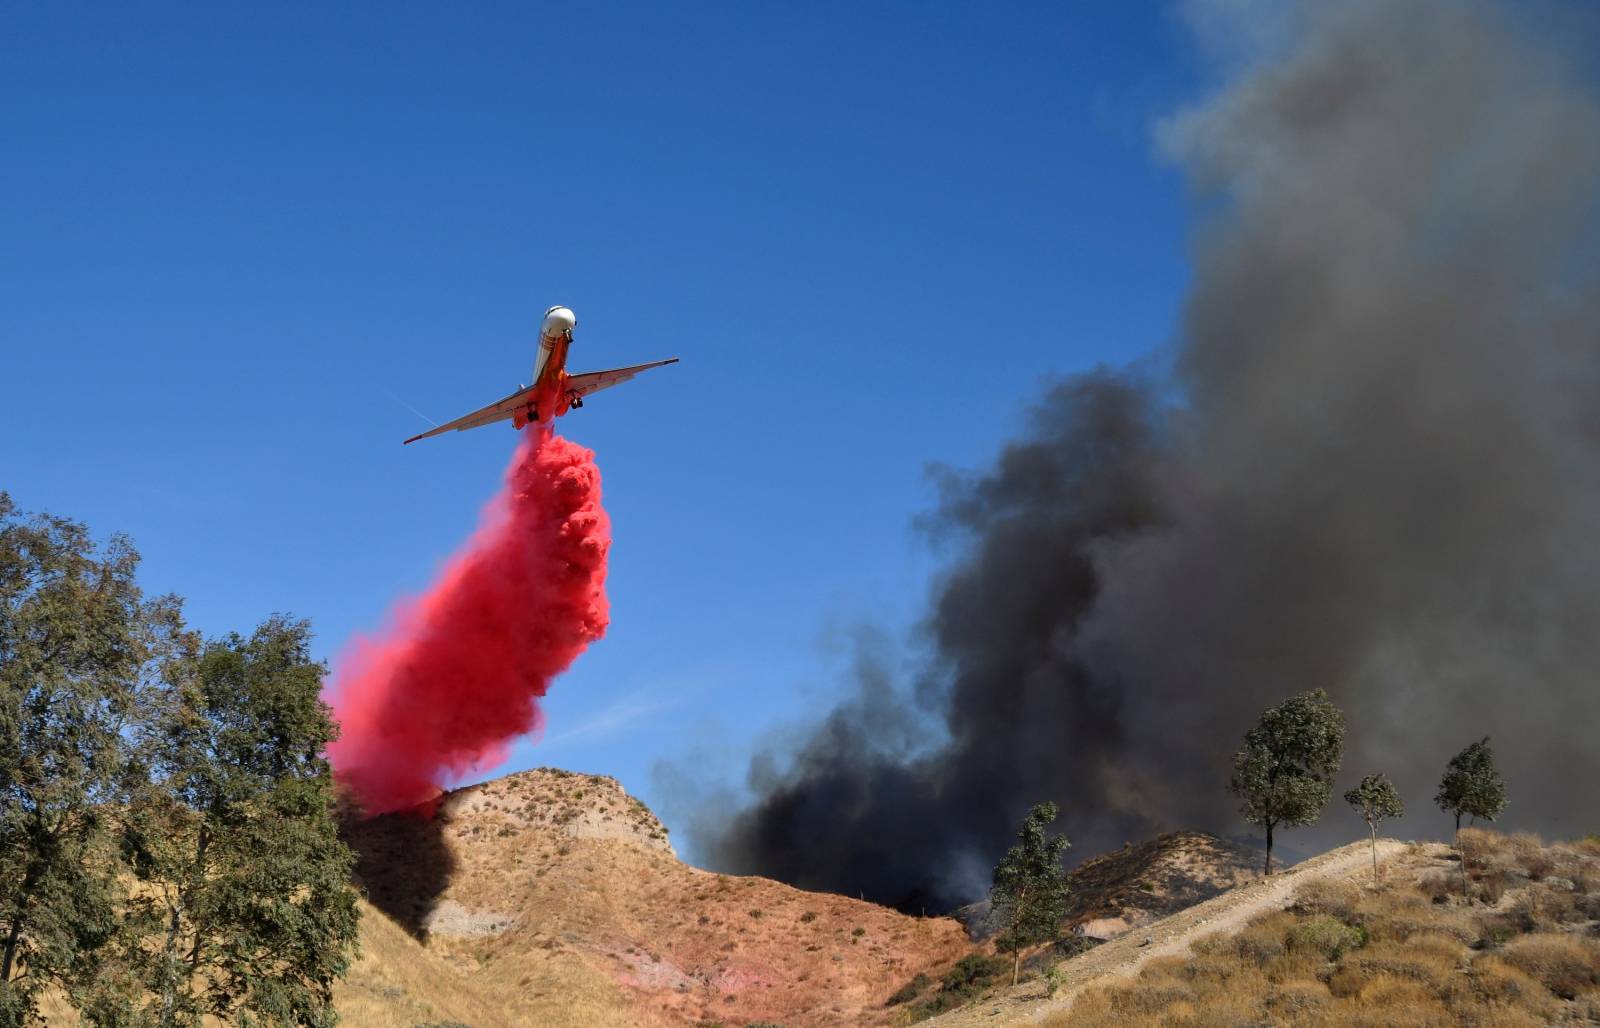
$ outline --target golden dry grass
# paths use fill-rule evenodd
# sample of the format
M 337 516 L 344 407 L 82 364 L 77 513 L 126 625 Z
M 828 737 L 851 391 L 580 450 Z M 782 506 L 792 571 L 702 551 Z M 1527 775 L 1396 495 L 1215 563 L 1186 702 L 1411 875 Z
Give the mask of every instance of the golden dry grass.
M 1316 882 L 1301 890 L 1292 909 L 1260 916 L 1237 932 L 1198 940 L 1188 957 L 1152 961 L 1135 980 L 1090 989 L 1078 998 L 1069 1013 L 1045 1023 L 1057 1026 L 1160 1026 L 1166 1028 L 1268 1024 L 1287 1026 L 1371 1026 L 1375 1028 L 1441 1028 L 1593 1023 L 1600 1018 L 1600 917 L 1596 916 L 1594 892 L 1600 884 L 1600 845 L 1584 842 L 1547 846 L 1535 836 L 1464 831 L 1470 860 L 1465 886 L 1455 863 L 1414 854 L 1395 868 L 1378 891 L 1338 881 Z

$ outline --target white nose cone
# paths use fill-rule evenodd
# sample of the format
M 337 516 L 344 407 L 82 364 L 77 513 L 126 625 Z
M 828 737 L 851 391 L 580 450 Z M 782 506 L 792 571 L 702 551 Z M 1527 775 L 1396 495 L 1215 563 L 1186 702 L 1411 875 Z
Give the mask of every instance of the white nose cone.
M 559 337 L 571 331 L 576 326 L 576 318 L 574 313 L 568 308 L 561 306 L 554 306 L 549 309 L 544 318 L 541 329 L 541 337 Z

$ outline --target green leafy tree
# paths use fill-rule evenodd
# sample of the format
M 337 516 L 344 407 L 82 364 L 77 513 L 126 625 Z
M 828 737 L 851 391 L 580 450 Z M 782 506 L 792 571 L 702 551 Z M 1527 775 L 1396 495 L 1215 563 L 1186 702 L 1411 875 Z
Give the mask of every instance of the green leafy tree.
M 54 986 L 77 998 L 97 975 L 97 954 L 115 934 L 119 901 L 112 827 L 126 767 L 128 733 L 146 690 L 182 638 L 179 604 L 174 597 L 145 600 L 134 579 L 139 556 L 127 539 L 117 536 L 97 548 L 84 525 L 52 515 L 22 515 L 6 494 L 0 492 L 0 1026 L 32 1020 L 39 991 Z
M 1331 797 L 1332 781 L 1341 764 L 1345 728 L 1342 714 L 1320 688 L 1291 697 L 1261 714 L 1257 724 L 1246 733 L 1244 747 L 1235 754 L 1230 791 L 1243 800 L 1240 810 L 1246 821 L 1264 828 L 1266 840 L 1265 874 L 1270 874 L 1274 831 L 1278 826 L 1300 826 L 1315 823 Z
M 1489 736 L 1468 745 L 1450 760 L 1434 800 L 1441 810 L 1454 815 L 1454 835 L 1465 880 L 1467 861 L 1460 834 L 1462 816 L 1493 822 L 1508 804 L 1505 784 L 1497 769 Z
M 1375 886 L 1379 885 L 1379 872 L 1376 854 L 1376 835 L 1383 820 L 1402 817 L 1404 813 L 1403 803 L 1393 783 L 1382 772 L 1365 776 L 1356 787 L 1346 792 L 1343 797 L 1368 825 L 1371 838 L 1373 872 Z
M 1013 986 L 1018 981 L 1021 951 L 1028 946 L 1056 940 L 1065 914 L 1069 887 L 1060 856 L 1070 844 L 1065 836 L 1048 837 L 1046 830 L 1059 814 L 1055 803 L 1045 802 L 1032 807 L 1018 833 L 1018 843 L 1011 848 L 994 869 L 992 901 L 997 923 L 1002 927 L 997 940 L 998 949 L 1013 954 Z
M 350 879 L 353 856 L 337 835 L 330 770 L 323 753 L 337 731 L 319 694 L 324 667 L 310 658 L 308 624 L 275 616 L 247 639 L 236 635 L 208 644 L 175 681 L 156 725 L 142 742 L 149 784 L 133 798 L 127 840 L 129 861 L 144 886 L 129 905 L 139 941 L 123 953 L 145 986 L 135 1019 L 165 1027 L 199 1025 L 204 1015 L 248 1025 L 299 1025 L 318 1028 L 335 1024 L 331 985 L 348 968 L 359 921 Z

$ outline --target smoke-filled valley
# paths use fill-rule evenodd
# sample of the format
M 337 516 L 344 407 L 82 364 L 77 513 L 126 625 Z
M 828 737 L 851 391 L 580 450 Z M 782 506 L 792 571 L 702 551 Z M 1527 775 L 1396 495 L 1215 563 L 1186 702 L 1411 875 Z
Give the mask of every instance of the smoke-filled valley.
M 920 671 L 906 680 L 870 665 L 852 694 L 787 752 L 762 755 L 750 769 L 756 801 L 698 840 L 717 867 L 904 905 L 947 906 L 972 899 L 1029 804 L 1055 799 L 1079 856 L 1169 828 L 1240 829 L 1225 787 L 1229 757 L 1258 711 L 1295 691 L 1324 687 L 1350 720 L 1345 776 L 1382 769 L 1397 780 L 1409 810 L 1397 833 L 1426 837 L 1444 829 L 1429 800 L 1446 759 L 1471 738 L 1493 735 L 1512 792 L 1508 822 L 1564 834 L 1595 827 L 1600 775 L 1593 730 L 1600 721 L 1600 298 L 1596 291 L 1600 108 L 1584 72 L 1489 4 L 1432 0 L 1303 4 L 1292 28 L 1235 69 L 1211 97 L 1161 123 L 1157 137 L 1191 182 L 1198 211 L 1191 286 L 1175 347 L 1158 371 L 1103 370 L 1055 384 L 1038 404 L 1025 431 L 983 472 L 944 475 L 928 525 L 953 554 L 930 599 Z M 1300 841 L 1353 837 L 1360 826 L 1339 810 Z M 1203 7 L 1195 16 L 1203 32 L 1228 33 Z

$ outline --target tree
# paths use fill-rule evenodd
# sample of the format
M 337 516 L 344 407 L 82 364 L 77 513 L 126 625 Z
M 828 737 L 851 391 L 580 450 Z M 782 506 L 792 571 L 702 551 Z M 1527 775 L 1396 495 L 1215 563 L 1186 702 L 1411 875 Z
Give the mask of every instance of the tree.
M 1032 807 L 1018 833 L 1018 841 L 999 862 L 993 873 L 992 903 L 1001 931 L 996 943 L 999 949 L 1013 954 L 1013 986 L 1018 981 L 1021 951 L 1028 946 L 1055 940 L 1066 912 L 1066 902 L 1069 890 L 1060 855 L 1070 844 L 1065 836 L 1046 837 L 1046 829 L 1057 817 L 1058 809 L 1054 803 L 1046 802 Z
M 1489 736 L 1467 746 L 1450 760 L 1434 800 L 1441 810 L 1454 815 L 1455 823 L 1454 832 L 1464 880 L 1467 861 L 1460 834 L 1462 816 L 1493 822 L 1508 804 L 1505 785 L 1496 767 Z
M 308 624 L 275 616 L 247 639 L 235 635 L 207 644 L 174 684 L 157 724 L 142 744 L 150 780 L 131 805 L 127 845 L 131 867 L 144 884 L 130 904 L 130 919 L 140 924 L 139 941 L 124 952 L 148 993 L 141 1019 L 162 1026 L 196 1026 L 207 1013 L 227 1022 L 325 1027 L 336 1023 L 331 985 L 348 967 L 359 921 L 350 879 L 353 856 L 337 835 L 330 768 L 322 753 L 337 731 L 319 694 L 324 668 L 310 658 Z
M 1235 754 L 1230 791 L 1243 800 L 1240 810 L 1246 821 L 1264 828 L 1266 837 L 1265 874 L 1270 874 L 1274 829 L 1279 826 L 1301 826 L 1315 822 L 1330 799 L 1333 778 L 1341 764 L 1345 728 L 1343 716 L 1320 688 L 1294 696 L 1262 713 L 1256 725 L 1246 733 L 1244 747 Z
M 1386 819 L 1403 817 L 1404 811 L 1403 804 L 1393 783 L 1382 772 L 1365 776 L 1356 787 L 1346 792 L 1343 797 L 1367 823 L 1371 837 L 1372 859 L 1375 888 L 1379 883 L 1378 863 L 1376 856 L 1376 837 L 1379 826 Z
M 7 495 L 0 492 L 0 1026 L 32 1019 L 38 992 L 53 985 L 76 997 L 96 969 L 92 958 L 116 931 L 118 898 L 112 829 L 127 757 L 126 734 L 163 662 L 182 641 L 179 603 L 171 596 L 146 601 L 134 579 L 139 557 L 130 542 L 119 535 L 97 548 L 84 525 L 52 515 L 21 515 Z

